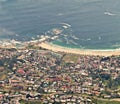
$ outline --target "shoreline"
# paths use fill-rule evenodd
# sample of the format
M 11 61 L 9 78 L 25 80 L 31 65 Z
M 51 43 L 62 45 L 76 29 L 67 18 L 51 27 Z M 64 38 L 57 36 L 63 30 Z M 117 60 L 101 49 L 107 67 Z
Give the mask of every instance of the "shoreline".
M 31 43 L 32 43 L 36 46 L 46 49 L 56 52 L 60 52 L 74 54 L 84 55 L 99 56 L 109 56 L 116 55 L 120 55 L 120 48 L 116 49 L 87 49 L 73 48 L 61 46 L 54 44 L 50 42 L 45 41 L 47 40 L 40 41 L 42 40 L 36 40 L 27 42 L 23 42 L 23 43 L 19 41 L 11 40 L 13 41 L 7 40 L 5 41 L 0 41 L 1 43 L 0 48 L 16 48 L 16 44 L 21 44 L 23 45 L 22 48 L 24 47 L 24 49 L 27 43 L 27 45 Z M 21 47 L 17 47 L 18 49 Z
M 47 42 L 42 42 L 37 45 L 38 46 L 42 48 L 43 48 L 56 52 L 62 52 L 74 54 L 85 55 L 90 55 L 99 56 L 97 55 L 102 56 L 109 56 L 116 55 L 120 55 L 120 49 L 115 49 L 111 50 L 113 49 L 109 50 L 108 49 L 106 50 L 96 50 L 86 49 L 82 49 L 70 48 L 64 47 L 57 45 Z

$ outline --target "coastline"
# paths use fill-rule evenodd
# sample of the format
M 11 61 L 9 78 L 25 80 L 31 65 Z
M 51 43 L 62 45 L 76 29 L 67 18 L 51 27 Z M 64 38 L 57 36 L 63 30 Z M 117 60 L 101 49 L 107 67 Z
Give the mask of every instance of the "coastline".
M 47 42 L 42 42 L 37 45 L 38 46 L 42 48 L 43 48 L 56 52 L 62 52 L 74 54 L 85 55 L 90 55 L 99 56 L 97 55 L 102 56 L 109 56 L 116 55 L 120 55 L 120 49 L 108 50 L 97 50 L 85 49 L 81 49 L 69 48 L 60 46 Z
M 26 46 L 27 45 L 32 43 L 34 45 L 38 47 L 39 47 L 50 50 L 56 52 L 60 52 L 74 54 L 84 55 L 99 56 L 109 56 L 116 55 L 120 55 L 120 49 L 102 49 L 104 50 L 100 49 L 102 50 L 97 49 L 99 50 L 95 49 L 88 49 L 72 48 L 66 47 L 57 45 L 50 42 L 47 42 L 46 40 L 47 38 L 43 39 L 37 40 L 26 42 L 22 42 L 24 43 L 17 41 L 13 40 L 9 41 L 11 40 L 1 41 L 0 40 L 1 46 L 0 44 L 0 48 L 16 48 L 20 49 L 21 48 L 25 48 Z M 16 44 L 22 45 L 22 47 L 17 47 Z

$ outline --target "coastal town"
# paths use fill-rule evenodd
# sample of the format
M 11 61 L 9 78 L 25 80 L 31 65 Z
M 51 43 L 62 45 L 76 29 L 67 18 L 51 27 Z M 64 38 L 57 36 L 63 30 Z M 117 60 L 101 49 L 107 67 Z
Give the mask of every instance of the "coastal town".
M 50 50 L 45 49 L 42 47 L 38 47 L 31 45 L 30 45 L 25 48 L 18 49 L 16 48 L 0 48 L 0 72 L 1 70 L 0 77 L 0 104 L 102 104 L 98 102 L 101 101 L 117 101 L 119 102 L 114 104 L 119 104 L 120 98 L 120 56 L 118 55 L 107 56 L 91 55 L 84 55 L 76 54 L 61 52 L 54 52 Z
M 0 0 L 0 104 L 120 104 L 120 0 Z

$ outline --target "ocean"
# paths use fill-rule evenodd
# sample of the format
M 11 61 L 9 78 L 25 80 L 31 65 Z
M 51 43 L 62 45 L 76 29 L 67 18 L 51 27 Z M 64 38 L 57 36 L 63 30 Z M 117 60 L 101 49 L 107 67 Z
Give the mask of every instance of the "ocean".
M 66 47 L 74 48 L 91 49 L 116 49 L 120 48 L 120 1 L 118 0 L 0 0 L 0 40 L 5 39 L 14 39 L 20 41 L 28 41 L 33 39 L 37 39 L 42 35 L 49 35 L 50 32 L 54 29 L 62 29 L 62 33 L 59 36 L 59 38 L 51 42 L 54 44 Z

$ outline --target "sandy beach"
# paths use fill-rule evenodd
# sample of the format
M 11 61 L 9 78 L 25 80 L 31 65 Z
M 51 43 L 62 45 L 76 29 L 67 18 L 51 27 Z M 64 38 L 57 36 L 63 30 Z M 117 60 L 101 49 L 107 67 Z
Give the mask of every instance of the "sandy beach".
M 93 55 L 98 56 L 96 55 L 103 56 L 109 56 L 116 55 L 120 55 L 120 50 L 119 49 L 113 50 L 94 50 L 84 49 L 86 50 L 82 49 L 78 49 L 68 48 L 60 46 L 55 45 L 47 42 L 41 42 L 43 43 L 39 43 L 38 46 L 46 49 L 51 50 L 55 52 L 62 52 L 75 54 L 86 55 Z

